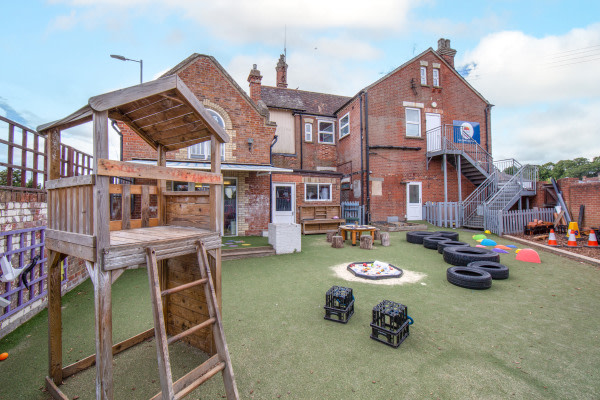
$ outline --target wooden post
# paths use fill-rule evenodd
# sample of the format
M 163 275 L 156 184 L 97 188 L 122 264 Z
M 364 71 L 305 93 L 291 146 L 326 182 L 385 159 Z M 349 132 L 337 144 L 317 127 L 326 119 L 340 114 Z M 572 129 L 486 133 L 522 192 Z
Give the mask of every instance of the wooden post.
M 342 236 L 340 236 L 336 235 L 332 237 L 332 247 L 335 248 L 343 248 L 344 246 L 344 241 Z
M 372 250 L 373 246 L 373 238 L 369 235 L 362 235 L 360 239 L 360 248 L 363 249 Z
M 385 247 L 390 246 L 390 239 L 389 232 L 381 232 L 381 245 Z
M 158 225 L 165 225 L 166 221 L 166 199 L 164 193 L 166 190 L 166 180 L 158 180 L 157 183 L 157 209 Z M 157 151 L 157 165 L 162 167 L 166 167 L 166 152 L 163 145 L 159 145 Z
M 210 197 L 210 229 L 219 233 L 221 232 L 223 213 L 223 202 L 222 198 L 223 192 L 223 185 L 219 185 L 211 184 L 209 193 Z M 212 277 L 217 297 L 217 302 L 220 310 L 222 306 L 221 269 L 221 249 L 219 248 L 213 251 L 213 255 L 215 260 L 215 272 Z M 211 172 L 221 174 L 221 147 L 223 144 L 216 140 L 214 135 L 211 140 Z
M 112 334 L 111 272 L 103 270 L 103 260 L 104 250 L 110 246 L 109 218 L 109 176 L 97 176 L 95 182 L 95 190 L 93 194 L 93 208 L 94 236 L 96 236 L 96 262 L 93 267 L 91 279 L 94 286 L 95 304 L 96 350 L 96 399 L 101 400 L 113 400 Z M 98 171 L 98 159 L 108 159 L 108 111 L 100 112 L 94 112 L 93 121 L 94 131 L 93 150 L 94 148 L 93 171 L 96 175 Z
M 48 266 L 47 288 L 48 292 L 48 344 L 49 376 L 56 385 L 62 384 L 62 334 L 61 293 L 60 266 L 61 254 L 53 251 L 49 251 Z M 48 132 L 46 143 L 47 157 L 47 179 L 52 180 L 60 178 L 60 148 L 61 134 L 60 130 L 55 128 Z M 52 212 L 54 205 L 51 201 L 56 198 L 53 196 L 48 196 L 48 215 L 48 226 L 53 227 L 56 217 Z

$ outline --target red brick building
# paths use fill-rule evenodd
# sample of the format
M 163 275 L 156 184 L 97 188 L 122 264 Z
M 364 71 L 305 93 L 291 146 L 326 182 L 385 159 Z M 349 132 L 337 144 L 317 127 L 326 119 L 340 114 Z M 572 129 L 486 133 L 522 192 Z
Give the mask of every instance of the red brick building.
M 256 235 L 267 229 L 268 222 L 297 222 L 299 206 L 339 204 L 343 201 L 358 201 L 364 208 L 367 222 L 390 219 L 421 219 L 421 204 L 427 201 L 459 201 L 470 193 L 479 182 L 469 174 L 465 159 L 436 151 L 441 142 L 454 132 L 454 142 L 461 143 L 460 134 L 467 134 L 477 141 L 482 149 L 490 152 L 490 104 L 454 70 L 454 51 L 448 40 L 440 39 L 437 50 L 429 49 L 350 97 L 287 88 L 287 65 L 282 54 L 276 67 L 277 87 L 263 86 L 261 73 L 255 64 L 248 77 L 250 97 L 243 91 L 213 57 L 195 53 L 164 75 L 177 74 L 190 88 L 219 123 L 225 128 L 231 139 L 221 156 L 225 180 L 225 235 Z M 200 144 L 166 155 L 170 165 L 192 168 L 208 168 L 209 146 Z M 124 129 L 123 159 L 141 162 L 152 162 L 148 146 Z M 174 182 L 171 189 L 203 190 Z

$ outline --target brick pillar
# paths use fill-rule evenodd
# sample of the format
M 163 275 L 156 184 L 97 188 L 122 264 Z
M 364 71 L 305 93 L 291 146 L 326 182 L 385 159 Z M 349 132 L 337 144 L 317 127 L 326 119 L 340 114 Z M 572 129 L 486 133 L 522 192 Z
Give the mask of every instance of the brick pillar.
M 438 48 L 437 53 L 447 62 L 454 68 L 454 58 L 457 52 L 456 50 L 450 47 L 450 39 L 439 38 L 438 43 Z
M 277 87 L 283 88 L 287 88 L 288 87 L 287 80 L 287 68 L 288 66 L 285 61 L 285 57 L 282 53 L 276 67 L 277 77 Z

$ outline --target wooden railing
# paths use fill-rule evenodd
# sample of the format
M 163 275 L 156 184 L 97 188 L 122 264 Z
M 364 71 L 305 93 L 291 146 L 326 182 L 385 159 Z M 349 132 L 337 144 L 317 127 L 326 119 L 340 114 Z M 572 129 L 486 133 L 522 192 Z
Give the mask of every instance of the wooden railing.
M 0 189 L 5 189 L 38 192 L 44 192 L 44 183 L 47 179 L 46 164 L 46 138 L 34 130 L 4 117 L 0 116 L 0 144 L 7 147 L 5 158 L 0 154 Z M 61 177 L 71 177 L 92 174 L 92 156 L 61 143 L 60 148 L 61 160 L 60 173 Z
M 109 184 L 109 192 L 111 196 L 111 212 L 110 231 L 122 230 L 153 226 L 158 226 L 159 221 L 156 212 L 151 209 L 151 196 L 156 196 L 158 193 L 157 186 L 145 185 Z M 140 196 L 140 218 L 132 218 L 138 213 L 134 213 L 137 208 L 134 196 Z M 117 201 L 120 197 L 120 203 Z

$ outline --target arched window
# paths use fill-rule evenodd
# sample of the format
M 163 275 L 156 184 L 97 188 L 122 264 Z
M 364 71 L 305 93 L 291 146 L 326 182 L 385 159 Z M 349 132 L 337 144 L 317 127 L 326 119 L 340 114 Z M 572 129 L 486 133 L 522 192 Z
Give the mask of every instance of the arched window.
M 210 140 L 196 144 L 189 147 L 189 158 L 195 158 L 200 159 L 209 160 L 211 155 Z M 215 111 L 211 109 L 206 109 L 208 113 L 212 116 L 219 126 L 225 129 L 225 123 L 223 117 Z M 222 144 L 221 149 L 221 160 L 225 160 L 225 144 Z

